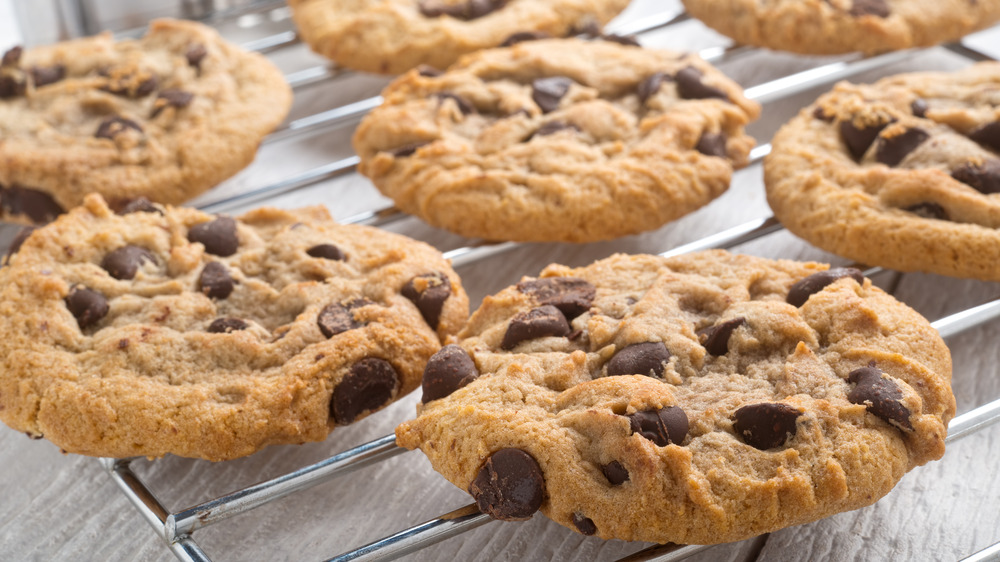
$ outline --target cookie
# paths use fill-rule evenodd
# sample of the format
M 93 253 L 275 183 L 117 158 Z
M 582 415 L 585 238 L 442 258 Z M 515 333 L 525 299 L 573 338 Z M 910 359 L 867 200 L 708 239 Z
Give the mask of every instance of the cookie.
M 419 386 L 425 361 L 466 321 L 469 303 L 456 274 L 436 250 L 422 243 L 372 228 L 335 224 L 322 207 L 291 211 L 261 208 L 236 218 L 138 201 L 116 215 L 98 195 L 90 195 L 83 206 L 19 237 L 0 273 L 0 420 L 33 437 L 44 437 L 68 452 L 107 457 L 180 455 L 221 461 L 247 455 L 267 445 L 322 441 L 334 427 L 355 422 Z
M 452 65 L 461 55 L 530 37 L 545 36 L 562 37 L 576 32 L 598 28 L 611 19 L 628 5 L 628 0 L 373 0 L 362 2 L 339 0 L 289 0 L 293 18 L 302 38 L 316 52 L 347 68 L 385 74 L 399 74 L 423 64 L 440 69 Z
M 401 209 L 435 226 L 466 236 L 499 240 L 584 242 L 609 239 L 654 229 L 708 203 L 727 189 L 734 167 L 744 166 L 754 142 L 742 128 L 759 114 L 759 105 L 745 98 L 739 86 L 697 57 L 610 42 L 555 39 L 531 41 L 470 55 L 441 75 L 414 70 L 398 79 L 382 93 L 386 101 L 363 120 L 353 137 L 361 171 Z
M 178 204 L 230 177 L 250 163 L 263 136 L 281 122 L 291 105 L 291 92 L 279 70 L 259 54 L 248 53 L 228 43 L 209 27 L 189 21 L 163 20 L 153 22 L 143 39 L 114 41 L 110 33 L 26 50 L 18 47 L 5 52 L 0 70 L 0 215 L 0 220 L 40 224 L 81 203 L 88 193 L 100 193 L 113 207 L 140 196 L 164 203 Z
M 688 12 L 715 30 L 734 39 L 738 43 L 804 54 L 827 55 L 859 51 L 868 54 L 934 45 L 943 42 L 956 40 L 976 30 L 985 28 L 1000 20 L 1000 4 L 994 1 L 954 0 L 778 0 L 762 2 L 758 0 L 682 0 Z
M 792 232 L 823 249 L 863 263 L 905 271 L 921 271 L 994 281 L 1000 280 L 1000 128 L 1000 63 L 982 63 L 954 73 L 929 72 L 892 76 L 870 85 L 839 84 L 780 129 L 773 139 L 773 149 L 764 164 L 767 199 L 780 222 Z
M 485 299 L 459 338 L 430 359 L 423 380 L 423 399 L 416 418 L 396 428 L 397 443 L 424 451 L 434 468 L 461 489 L 469 491 L 482 511 L 502 520 L 527 519 L 538 509 L 557 522 L 585 535 L 662 543 L 709 544 L 739 540 L 870 504 L 887 493 L 908 470 L 943 455 L 947 424 L 955 412 L 949 351 L 926 319 L 871 284 L 857 269 L 829 269 L 823 264 L 770 260 L 715 251 L 671 257 L 616 255 L 577 270 L 557 265 Z

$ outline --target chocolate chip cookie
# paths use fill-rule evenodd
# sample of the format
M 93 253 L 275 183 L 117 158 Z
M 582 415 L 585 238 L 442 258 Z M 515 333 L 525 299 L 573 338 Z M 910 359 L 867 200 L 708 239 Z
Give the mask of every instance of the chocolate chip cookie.
M 971 32 L 987 27 L 1000 20 L 1000 3 L 993 1 L 963 0 L 776 0 L 682 0 L 689 13 L 717 31 L 732 38 L 738 43 L 806 54 L 837 54 L 859 51 L 867 54 L 925 46 L 958 39 Z
M 1000 63 L 982 63 L 954 73 L 929 72 L 898 75 L 867 85 L 840 84 L 803 110 L 774 136 L 773 149 L 764 166 L 768 200 L 777 218 L 794 233 L 821 248 L 860 262 L 906 271 L 920 271 L 987 280 L 1000 281 L 1000 127 Z
M 441 69 L 453 64 L 461 55 L 530 37 L 546 36 L 559 37 L 598 27 L 610 20 L 628 5 L 628 0 L 371 0 L 364 2 L 340 0 L 289 0 L 294 20 L 301 36 L 313 50 L 347 68 L 385 74 L 399 74 L 422 64 Z
M 272 130 L 287 114 L 292 95 L 280 72 L 262 56 L 245 52 L 226 42 L 213 29 L 194 22 L 163 20 L 153 22 L 143 39 L 116 41 L 108 34 L 31 49 L 13 48 L 3 55 L 0 74 L 0 220 L 42 224 L 82 202 L 87 193 L 100 193 L 113 207 L 140 196 L 166 203 L 179 203 L 219 183 L 250 163 L 263 136 Z
M 537 510 L 581 534 L 628 540 L 704 544 L 734 541 L 870 504 L 887 493 L 908 470 L 943 455 L 947 424 L 955 412 L 949 351 L 926 319 L 874 286 L 855 269 L 828 269 L 822 264 L 770 260 L 715 251 L 670 258 L 617 255 L 577 270 L 557 265 L 485 299 L 455 344 L 446 346 L 428 361 L 417 418 L 396 428 L 398 444 L 423 450 L 436 470 L 473 497 L 482 511 L 502 520 L 528 519 Z
M 353 140 L 361 161 L 359 169 L 400 208 L 434 225 L 465 236 L 501 240 L 586 242 L 613 238 L 654 229 L 702 206 L 727 190 L 733 168 L 745 165 L 754 142 L 742 128 L 759 114 L 759 105 L 745 98 L 740 87 L 696 56 L 642 48 L 603 40 L 556 39 L 520 42 L 513 46 L 470 55 L 443 74 L 414 70 L 397 80 L 383 92 L 385 102 L 362 121 Z
M 45 437 L 68 452 L 111 457 L 179 455 L 220 461 L 247 455 L 267 445 L 323 440 L 336 426 L 352 423 L 418 387 L 425 362 L 467 320 L 468 300 L 455 273 L 437 251 L 422 243 L 371 228 L 335 225 L 322 207 L 291 211 L 259 209 L 237 218 L 208 215 L 194 209 L 165 207 L 138 200 L 115 214 L 98 195 L 90 195 L 85 205 L 19 237 L 0 272 L 0 420 L 32 437 Z

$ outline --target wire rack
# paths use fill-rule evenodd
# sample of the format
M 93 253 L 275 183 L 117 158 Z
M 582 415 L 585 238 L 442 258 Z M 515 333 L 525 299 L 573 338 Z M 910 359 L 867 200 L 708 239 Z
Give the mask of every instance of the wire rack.
M 203 502 L 179 511 L 168 511 L 133 468 L 134 459 L 99 459 L 99 463 L 179 560 L 211 561 L 193 537 L 197 530 L 237 516 L 284 497 L 381 462 L 406 452 L 395 444 L 394 435 L 388 435 L 263 482 Z M 330 558 L 336 560 L 393 560 L 490 522 L 472 503 Z M 747 96 L 764 104 L 793 104 L 794 96 L 839 80 L 915 57 L 920 51 L 911 50 L 870 57 L 846 57 L 831 62 L 827 60 L 745 89 Z M 213 193 L 198 200 L 197 206 L 209 212 L 229 211 L 354 173 L 358 160 L 356 156 L 347 156 L 258 186 L 240 189 L 235 193 Z M 263 35 L 244 42 L 246 48 L 278 57 L 285 51 L 300 47 L 283 2 L 261 1 L 246 7 L 212 16 L 208 22 L 219 27 L 264 28 Z M 289 120 L 264 141 L 269 144 L 352 125 L 382 101 L 378 96 L 361 96 L 350 103 Z M 712 248 L 732 248 L 768 237 L 783 229 L 772 217 L 761 217 L 662 252 L 663 257 Z M 1000 317 L 1000 298 L 942 317 L 932 324 L 947 339 Z M 669 10 L 614 25 L 606 31 L 643 38 L 658 32 L 668 32 L 690 20 L 683 11 Z M 958 415 L 950 424 L 948 444 L 1000 421 L 1000 398 Z M 444 253 L 458 267 L 481 263 L 506 252 L 522 248 L 524 244 L 469 241 Z M 353 74 L 326 62 L 287 73 L 286 78 L 298 94 L 313 86 L 325 83 L 330 87 Z M 713 547 L 705 546 L 655 545 L 620 559 L 624 561 L 679 560 Z M 384 227 L 409 219 L 392 206 L 370 209 L 340 221 Z M 712 63 L 734 62 L 755 54 L 757 50 L 739 46 L 711 46 L 698 53 Z M 990 60 L 989 56 L 960 42 L 942 47 L 968 61 Z M 967 558 L 971 560 L 1000 560 L 1000 542 Z M 898 284 L 900 274 L 875 268 L 866 270 L 867 276 L 891 276 L 890 293 Z M 770 144 L 761 144 L 750 153 L 754 165 L 770 152 Z

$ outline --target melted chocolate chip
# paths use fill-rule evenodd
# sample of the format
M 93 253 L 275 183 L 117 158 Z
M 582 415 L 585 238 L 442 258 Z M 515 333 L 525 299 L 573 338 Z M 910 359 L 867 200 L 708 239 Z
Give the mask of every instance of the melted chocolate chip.
M 630 427 L 633 434 L 638 433 L 643 437 L 662 447 L 672 444 L 681 445 L 686 437 L 689 429 L 689 423 L 686 413 L 678 406 L 669 406 L 658 410 L 644 411 L 629 415 Z
M 830 284 L 842 278 L 849 277 L 854 279 L 859 285 L 863 284 L 864 278 L 862 274 L 858 269 L 852 268 L 833 268 L 828 270 L 819 272 L 811 275 L 793 284 L 786 299 L 789 304 L 798 307 L 802 306 L 808 300 L 811 295 L 817 293 Z
M 26 215 L 32 222 L 41 224 L 50 222 L 65 211 L 49 194 L 38 190 L 16 186 L 7 188 L 0 187 L 0 208 L 9 215 Z
M 118 70 L 104 70 L 99 73 L 104 76 L 108 77 L 108 83 L 100 89 L 110 93 L 136 99 L 146 97 L 156 90 L 159 83 L 157 76 L 143 71 L 135 72 L 125 72 Z
M 830 123 L 835 119 L 835 115 L 831 114 L 827 114 L 825 110 L 822 106 L 818 106 L 814 109 L 812 114 L 814 118 L 825 122 Z
M 611 485 L 617 486 L 630 479 L 629 473 L 619 461 L 616 460 L 601 466 L 602 472 Z
M 592 520 L 578 513 L 574 513 L 572 516 L 572 521 L 577 530 L 582 534 L 588 536 L 594 535 L 597 531 L 596 526 Z
M 707 84 L 703 82 L 703 75 L 701 71 L 690 66 L 678 71 L 675 77 L 680 97 L 686 99 L 703 99 L 716 98 L 724 100 L 728 100 L 728 95 L 722 90 L 718 88 Z
M 543 124 L 530 136 L 525 140 L 527 141 L 536 137 L 547 136 L 565 130 L 579 131 L 580 130 L 575 124 L 558 121 L 550 121 Z
M 952 171 L 951 176 L 955 179 L 972 187 L 983 194 L 1000 193 L 1000 160 L 990 160 L 981 165 L 974 164 L 970 162 L 964 164 Z
M 723 158 L 727 158 L 727 137 L 722 133 L 714 133 L 704 132 L 695 147 L 697 151 L 705 155 Z
M 469 486 L 469 492 L 475 500 L 480 510 L 495 519 L 507 521 L 528 520 L 541 506 L 545 493 L 545 485 L 542 471 L 536 460 L 528 453 L 520 449 L 509 448 L 496 451 L 487 460 Z
M 9 262 L 10 257 L 18 252 L 22 245 L 27 239 L 38 227 L 32 226 L 25 226 L 17 234 L 12 241 L 5 256 L 6 258 L 5 262 Z
M 390 402 L 399 384 L 399 379 L 396 369 L 388 362 L 379 358 L 367 357 L 354 364 L 335 389 L 331 400 L 330 411 L 335 422 L 342 425 L 352 423 L 362 413 L 376 409 Z
M 238 250 L 239 242 L 237 233 L 236 222 L 232 217 L 221 216 L 213 220 L 192 226 L 189 230 L 187 238 L 191 243 L 202 243 L 207 253 L 223 257 L 231 256 Z
M 889 137 L 879 137 L 876 147 L 875 159 L 879 162 L 893 167 L 898 165 L 904 158 L 912 152 L 931 136 L 925 131 L 918 128 L 911 128 L 900 134 Z
M 550 277 L 521 282 L 516 286 L 519 292 L 532 296 L 538 304 L 555 306 L 563 313 L 567 320 L 572 320 L 589 310 L 596 295 L 596 289 L 592 284 L 582 279 L 570 277 Z
M 306 250 L 307 255 L 311 257 L 337 261 L 343 261 L 346 257 L 344 253 L 336 246 L 332 244 L 319 244 Z
M 113 140 L 115 136 L 130 129 L 143 134 L 143 128 L 135 121 L 118 116 L 112 116 L 104 119 L 100 124 L 95 134 L 95 138 L 104 138 Z
M 26 90 L 26 81 L 17 79 L 14 76 L 0 75 L 0 99 L 7 99 L 21 96 L 25 94 Z
M 66 69 L 64 65 L 58 64 L 48 67 L 40 67 L 34 66 L 30 68 L 29 72 L 32 78 L 32 81 L 35 88 L 40 88 L 63 80 L 66 75 Z
M 433 95 L 442 103 L 446 100 L 453 100 L 457 105 L 461 113 L 465 115 L 476 113 L 475 107 L 470 103 L 459 95 L 449 92 L 438 92 Z
M 660 88 L 664 83 L 674 81 L 674 77 L 662 72 L 658 72 L 651 75 L 639 83 L 637 87 L 637 94 L 641 103 L 645 104 Z
M 462 4 L 441 4 L 432 0 L 419 0 L 418 5 L 419 11 L 426 17 L 448 16 L 465 21 L 477 19 L 501 8 L 506 4 L 507 0 L 467 0 Z
M 330 338 L 338 334 L 365 326 L 365 322 L 359 322 L 354 319 L 353 310 L 373 303 L 367 299 L 363 298 L 358 298 L 343 304 L 336 303 L 328 305 L 321 310 L 317 317 L 317 324 L 321 332 L 326 338 Z
M 926 112 L 928 111 L 929 107 L 926 101 L 922 99 L 918 98 L 913 101 L 910 106 L 912 114 L 917 117 L 924 118 L 926 117 Z
M 886 0 L 854 0 L 853 4 L 848 14 L 856 17 L 868 15 L 872 15 L 883 18 L 888 18 L 891 12 L 890 8 Z
M 887 126 L 891 121 L 874 125 L 869 125 L 862 128 L 857 128 L 851 120 L 846 120 L 841 122 L 840 127 L 840 132 L 841 136 L 855 160 L 860 160 L 868 149 L 878 136 L 879 132 Z
M 228 297 L 234 289 L 235 283 L 227 267 L 219 262 L 214 261 L 206 264 L 201 273 L 198 280 L 199 290 L 208 297 L 214 299 L 224 299 Z
M 117 215 L 125 215 L 140 212 L 156 213 L 162 215 L 164 213 L 158 208 L 148 199 L 144 197 L 139 197 L 129 201 L 117 211 Z
M 23 51 L 23 46 L 15 46 L 5 52 L 0 60 L 0 67 L 15 68 L 19 66 Z
M 518 43 L 546 39 L 551 37 L 551 35 L 542 31 L 526 31 L 515 33 L 508 37 L 501 43 L 500 47 L 509 47 Z
M 510 322 L 500 347 L 505 350 L 511 350 L 523 341 L 549 336 L 564 337 L 570 334 L 571 330 L 566 318 L 559 309 L 551 305 L 545 305 L 526 312 L 519 313 Z
M 428 65 L 424 64 L 417 67 L 417 71 L 419 75 L 424 77 L 435 78 L 440 76 L 445 73 L 438 69 Z
M 700 343 L 705 347 L 709 354 L 717 356 L 725 355 L 728 351 L 728 342 L 733 332 L 739 327 L 746 324 L 746 318 L 739 317 L 705 329 L 698 333 Z
M 154 118 L 168 106 L 180 109 L 189 106 L 194 97 L 194 94 L 178 89 L 165 89 L 159 93 L 157 98 L 153 105 L 153 110 L 151 116 Z
M 782 403 L 758 403 L 739 408 L 734 414 L 734 429 L 744 442 L 760 450 L 766 450 L 782 446 L 797 433 L 796 420 L 802 413 L 798 409 Z
M 566 77 L 556 76 L 554 77 L 540 78 L 532 81 L 532 98 L 544 114 L 558 109 L 560 101 L 568 92 L 573 81 Z
M 437 329 L 444 304 L 451 294 L 451 284 L 447 276 L 439 272 L 435 272 L 417 276 L 409 281 L 401 290 L 401 294 L 414 303 L 429 326 L 433 329 Z
M 101 293 L 85 287 L 80 286 L 73 288 L 65 300 L 67 308 L 76 319 L 80 328 L 83 329 L 94 325 L 107 315 L 109 308 L 107 300 Z
M 912 431 L 913 427 L 909 420 L 910 412 L 900 400 L 903 396 L 902 392 L 894 381 L 882 377 L 883 372 L 875 366 L 858 368 L 849 374 L 848 381 L 856 385 L 848 395 L 848 400 L 854 404 L 865 404 L 867 411 L 900 429 Z
M 429 359 L 423 372 L 422 387 L 422 403 L 445 397 L 475 380 L 479 375 L 478 370 L 470 356 L 458 345 L 450 344 L 442 348 Z
M 1000 152 L 1000 121 L 994 121 L 994 122 L 984 125 L 971 132 L 969 137 L 976 142 L 982 145 L 993 149 Z
M 249 327 L 248 323 L 241 319 L 230 317 L 223 317 L 215 320 L 211 323 L 207 329 L 207 332 L 212 333 L 223 333 L 227 334 L 236 331 L 242 331 Z
M 207 54 L 207 48 L 202 44 L 193 44 L 188 49 L 185 54 L 189 66 L 195 67 L 199 69 L 203 60 Z
M 430 141 L 423 141 L 405 145 L 392 149 L 384 150 L 387 152 L 398 158 L 410 156 L 416 152 L 416 150 L 425 145 L 430 144 Z
M 665 366 L 670 360 L 671 355 L 663 342 L 645 342 L 626 346 L 615 354 L 607 363 L 607 376 L 642 375 L 659 378 L 663 377 Z
M 641 46 L 638 40 L 633 35 L 626 36 L 614 34 L 601 34 L 598 38 L 602 40 L 628 46 L 640 47 Z
M 949 220 L 946 210 L 939 204 L 932 202 L 922 202 L 905 208 L 906 211 L 913 213 L 923 218 L 943 220 Z
M 130 280 L 134 278 L 137 273 L 140 266 L 145 262 L 157 263 L 157 260 L 151 252 L 145 248 L 133 245 L 126 245 L 107 254 L 103 259 L 100 265 L 105 270 L 113 277 L 120 280 Z

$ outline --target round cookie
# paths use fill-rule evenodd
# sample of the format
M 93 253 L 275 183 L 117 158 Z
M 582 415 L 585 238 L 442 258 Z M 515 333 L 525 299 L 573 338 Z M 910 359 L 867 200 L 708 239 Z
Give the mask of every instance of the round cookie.
M 322 207 L 291 211 L 261 208 L 235 219 L 186 208 L 158 207 L 140 199 L 116 214 L 95 194 L 80 207 L 18 238 L 0 276 L 0 420 L 33 437 L 44 437 L 68 452 L 109 457 L 176 455 L 222 461 L 250 454 L 267 445 L 323 440 L 335 426 L 354 422 L 418 387 L 425 362 L 466 320 L 469 302 L 454 271 L 436 250 L 420 242 L 370 228 L 335 224 Z
M 601 27 L 628 5 L 628 0 L 369 0 L 362 2 L 343 0 L 290 0 L 289 4 L 300 35 L 314 51 L 352 69 L 385 74 L 399 74 L 423 64 L 444 69 L 465 54 L 501 45 L 506 41 L 537 34 L 559 37 Z
M 993 1 L 959 0 L 768 0 L 682 0 L 687 11 L 710 27 L 742 44 L 764 47 L 804 54 L 826 55 L 859 51 L 868 54 L 932 45 L 957 39 L 976 30 L 988 27 L 1000 19 L 1000 3 Z
M 775 134 L 772 151 L 763 164 L 768 201 L 781 223 L 795 234 L 821 248 L 859 262 L 905 271 L 926 271 L 952 276 L 1000 281 L 1000 126 L 1000 63 L 982 63 L 954 73 L 929 72 L 898 75 L 867 85 L 840 84 L 801 112 Z
M 822 264 L 769 260 L 714 251 L 671 258 L 617 255 L 577 270 L 557 265 L 485 299 L 453 346 L 446 346 L 429 361 L 423 380 L 424 398 L 416 418 L 396 428 L 397 443 L 407 448 L 421 448 L 435 469 L 460 488 L 469 491 L 484 512 L 503 520 L 526 519 L 538 509 L 559 523 L 584 534 L 616 539 L 699 544 L 735 541 L 870 504 L 888 492 L 906 471 L 943 455 L 947 424 L 955 412 L 949 351 L 926 319 L 874 286 L 855 269 L 828 269 Z
M 261 139 L 283 120 L 291 104 L 291 92 L 280 71 L 262 56 L 246 52 L 226 42 L 212 28 L 190 21 L 162 20 L 153 22 L 143 39 L 114 41 L 110 33 L 26 50 L 18 47 L 5 52 L 0 70 L 0 216 L 0 220 L 45 224 L 63 211 L 81 204 L 87 193 L 99 193 L 114 206 L 141 196 L 165 203 L 181 203 L 238 172 L 252 161 Z
M 362 121 L 353 139 L 361 161 L 358 169 L 400 208 L 431 224 L 465 236 L 499 240 L 584 242 L 609 239 L 650 230 L 703 206 L 728 188 L 733 168 L 745 165 L 754 142 L 742 128 L 759 114 L 759 105 L 745 98 L 740 87 L 698 57 L 598 40 L 555 39 L 529 41 L 468 56 L 443 74 L 414 70 L 398 79 L 383 92 L 385 102 Z

